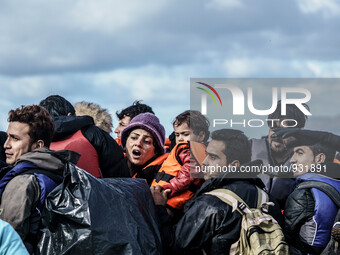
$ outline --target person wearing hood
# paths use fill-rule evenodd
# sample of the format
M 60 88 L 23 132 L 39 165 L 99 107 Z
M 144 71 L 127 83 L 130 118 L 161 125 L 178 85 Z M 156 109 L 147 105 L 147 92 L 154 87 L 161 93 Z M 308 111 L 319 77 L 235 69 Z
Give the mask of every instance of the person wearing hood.
M 159 120 L 154 114 L 148 113 L 142 113 L 133 118 L 130 123 L 122 132 L 121 139 L 123 147 L 126 153 L 127 161 L 131 177 L 136 178 L 144 178 L 150 186 L 157 173 L 165 159 L 169 156 L 165 152 L 164 146 L 165 136 L 165 130 L 162 124 L 160 124 Z
M 45 199 L 50 192 L 62 181 L 62 174 L 66 162 L 70 161 L 76 163 L 79 157 L 77 153 L 69 151 L 53 152 L 48 149 L 53 137 L 54 130 L 54 126 L 52 118 L 44 108 L 37 105 L 25 106 L 10 111 L 8 119 L 9 123 L 7 131 L 7 139 L 4 144 L 7 167 L 2 168 L 0 172 L 0 219 L 10 223 L 20 236 L 29 252 L 33 253 L 38 240 L 37 238 L 39 231 L 41 212 L 43 208 Z
M 338 211 L 337 205 L 333 202 L 331 198 L 322 191 L 316 188 L 299 188 L 299 185 L 311 181 L 326 183 L 335 189 L 340 193 L 340 165 L 333 162 L 337 150 L 340 151 L 340 137 L 331 133 L 319 131 L 307 130 L 297 128 L 281 129 L 275 131 L 275 137 L 281 137 L 287 141 L 286 146 L 293 149 L 294 153 L 289 162 L 293 165 L 294 175 L 296 180 L 290 195 L 288 197 L 285 206 L 285 232 L 288 243 L 292 246 L 292 250 L 291 254 L 320 254 L 327 245 L 331 238 L 331 232 L 336 215 Z
M 75 110 L 71 103 L 64 98 L 58 95 L 53 95 L 46 98 L 40 102 L 40 106 L 44 107 L 49 112 L 53 119 L 55 124 L 55 133 L 50 148 L 53 150 L 71 150 L 82 154 L 77 164 L 77 166 L 96 177 L 102 177 L 106 178 L 113 177 L 127 177 L 129 176 L 122 149 L 107 132 L 96 126 L 92 117 L 88 116 L 75 116 Z
M 160 186 L 152 187 L 151 191 L 155 202 L 163 229 L 161 230 L 163 235 L 164 242 L 170 245 L 167 250 L 171 250 L 170 254 L 212 254 L 228 254 L 231 249 L 232 245 L 238 241 L 240 237 L 241 224 L 242 216 L 237 210 L 233 211 L 232 207 L 218 198 L 206 193 L 216 189 L 227 189 L 238 195 L 251 208 L 256 208 L 258 199 L 258 188 L 263 189 L 264 185 L 259 178 L 223 178 L 224 173 L 217 171 L 205 171 L 204 176 L 205 182 L 202 186 L 186 204 L 184 207 L 184 215 L 176 225 L 172 228 L 168 226 L 170 219 L 166 217 L 166 211 L 163 206 L 166 202 L 166 198 L 171 189 L 161 190 Z M 228 166 L 233 167 L 237 167 L 250 161 L 251 154 L 251 150 L 249 141 L 242 131 L 230 129 L 223 129 L 212 132 L 210 141 L 206 151 L 207 155 L 203 162 L 204 167 L 216 168 Z M 279 223 L 283 224 L 283 221 L 278 204 L 276 202 L 274 206 L 269 207 L 269 214 L 273 216 Z M 269 195 L 269 201 L 274 201 Z

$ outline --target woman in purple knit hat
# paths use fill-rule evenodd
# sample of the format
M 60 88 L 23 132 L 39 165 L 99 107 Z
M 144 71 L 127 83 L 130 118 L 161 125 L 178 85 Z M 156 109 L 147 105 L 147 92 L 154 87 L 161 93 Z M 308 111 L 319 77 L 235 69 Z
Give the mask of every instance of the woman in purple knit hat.
M 163 161 L 167 158 L 168 154 L 164 154 L 165 131 L 164 127 L 160 123 L 158 118 L 154 114 L 148 113 L 142 113 L 132 119 L 128 126 L 122 131 L 121 140 L 122 138 L 122 145 L 126 153 L 128 166 L 130 170 L 131 177 L 136 178 L 144 178 L 150 186 Z

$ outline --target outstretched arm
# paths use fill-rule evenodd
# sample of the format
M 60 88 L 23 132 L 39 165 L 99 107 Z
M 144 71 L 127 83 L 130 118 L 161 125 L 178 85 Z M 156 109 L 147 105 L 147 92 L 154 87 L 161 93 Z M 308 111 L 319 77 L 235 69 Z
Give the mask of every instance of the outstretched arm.
M 293 147 L 305 145 L 307 146 L 312 145 L 318 143 L 322 143 L 333 148 L 338 151 L 340 151 L 340 136 L 333 134 L 329 132 L 320 131 L 308 130 L 297 128 L 278 128 L 273 130 L 276 132 L 271 137 L 282 137 L 287 147 Z M 290 137 L 292 137 L 295 139 L 285 140 Z

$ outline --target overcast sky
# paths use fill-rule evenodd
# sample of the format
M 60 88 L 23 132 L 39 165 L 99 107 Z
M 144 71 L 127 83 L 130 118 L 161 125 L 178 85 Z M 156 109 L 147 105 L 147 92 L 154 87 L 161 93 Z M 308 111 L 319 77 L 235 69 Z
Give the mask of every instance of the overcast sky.
M 48 95 L 59 94 L 65 97 L 72 103 L 84 100 L 97 103 L 109 110 L 111 114 L 129 105 L 135 100 L 140 99 L 151 106 L 166 128 L 168 135 L 172 129 L 171 122 L 176 115 L 190 107 L 190 78 L 219 77 L 340 77 L 340 50 L 339 45 L 340 3 L 334 0 L 205 0 L 169 1 L 155 0 L 132 0 L 124 1 L 102 0 L 45 1 L 41 0 L 2 0 L 0 4 L 0 115 L 0 130 L 6 130 L 7 126 L 6 120 L 8 111 L 23 104 L 37 103 Z M 317 109 L 311 110 L 315 121 L 315 127 L 322 125 L 327 117 L 327 123 L 333 122 L 334 130 L 339 129 L 339 101 L 336 100 L 340 92 L 338 87 L 331 87 L 334 91 L 322 90 L 322 98 L 333 98 L 328 104 L 320 104 Z M 321 94 L 311 96 L 317 99 Z

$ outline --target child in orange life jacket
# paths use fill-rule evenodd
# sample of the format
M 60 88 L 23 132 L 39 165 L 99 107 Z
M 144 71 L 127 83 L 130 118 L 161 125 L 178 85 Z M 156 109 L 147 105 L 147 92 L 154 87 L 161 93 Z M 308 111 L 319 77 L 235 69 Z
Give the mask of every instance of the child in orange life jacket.
M 171 191 L 167 205 L 176 209 L 182 209 L 185 202 L 189 200 L 197 189 L 202 185 L 203 181 L 202 179 L 196 179 L 191 176 L 190 171 L 191 162 L 192 163 L 200 164 L 205 158 L 205 143 L 207 142 L 209 135 L 209 121 L 198 111 L 189 110 L 182 113 L 175 118 L 173 125 L 176 138 L 176 145 L 171 151 L 169 157 L 165 160 L 152 183 L 152 186 L 160 185 L 165 189 L 170 189 Z

